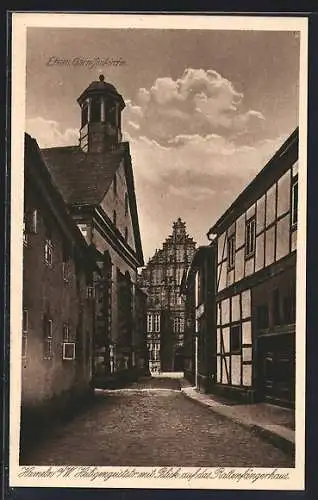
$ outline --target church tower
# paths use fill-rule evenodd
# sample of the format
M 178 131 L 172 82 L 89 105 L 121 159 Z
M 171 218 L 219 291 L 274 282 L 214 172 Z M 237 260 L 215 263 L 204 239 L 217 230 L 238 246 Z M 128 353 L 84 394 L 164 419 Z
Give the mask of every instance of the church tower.
M 125 106 L 124 100 L 113 85 L 104 81 L 104 75 L 100 75 L 99 81 L 93 81 L 83 92 L 77 100 L 81 108 L 80 148 L 85 152 L 92 153 L 102 153 L 116 148 L 122 139 L 121 126 L 121 113 Z

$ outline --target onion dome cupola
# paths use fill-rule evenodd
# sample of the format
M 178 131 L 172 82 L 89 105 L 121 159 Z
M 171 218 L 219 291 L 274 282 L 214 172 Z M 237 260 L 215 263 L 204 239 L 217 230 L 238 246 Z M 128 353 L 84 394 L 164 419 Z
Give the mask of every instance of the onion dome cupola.
M 115 149 L 122 139 L 121 126 L 121 113 L 125 106 L 124 100 L 113 85 L 104 81 L 104 76 L 100 74 L 99 81 L 93 81 L 83 92 L 77 100 L 81 108 L 80 148 L 85 152 L 102 153 L 108 150 Z

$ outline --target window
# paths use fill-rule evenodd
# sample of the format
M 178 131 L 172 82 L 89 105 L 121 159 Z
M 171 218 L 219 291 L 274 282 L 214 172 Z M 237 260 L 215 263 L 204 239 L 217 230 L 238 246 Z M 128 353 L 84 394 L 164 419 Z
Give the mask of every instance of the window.
M 53 335 L 53 322 L 50 318 L 49 320 L 46 314 L 43 319 L 43 323 L 44 343 L 44 358 L 47 359 L 51 359 L 53 355 L 52 347 Z
M 82 106 L 81 121 L 81 127 L 84 127 L 88 122 L 88 104 L 86 103 Z
M 62 271 L 63 279 L 64 283 L 68 283 L 70 274 L 69 263 L 67 262 L 63 262 L 62 265 Z
M 184 331 L 184 318 L 176 317 L 178 318 L 174 318 L 174 332 L 177 333 L 183 333 Z
M 241 326 L 239 325 L 232 325 L 230 328 L 230 348 L 231 352 L 240 352 L 241 348 Z
M 260 329 L 265 329 L 269 327 L 269 315 L 268 306 L 266 305 L 261 305 L 257 307 L 256 312 L 256 318 L 257 328 Z
M 108 121 L 112 126 L 116 126 L 116 107 L 115 105 L 111 105 L 108 109 L 107 116 Z
M 38 213 L 37 209 L 33 209 L 30 214 L 30 232 L 34 234 L 36 234 L 38 231 Z
M 24 244 L 28 244 L 28 238 L 29 234 L 36 234 L 38 231 L 38 213 L 37 209 L 34 209 L 27 213 L 24 213 L 23 224 L 23 240 Z
M 128 214 L 128 204 L 129 202 L 128 197 L 128 193 L 125 193 L 125 216 L 129 215 Z
M 75 343 L 73 342 L 67 342 L 63 343 L 63 350 L 62 354 L 63 356 L 63 360 L 74 360 L 75 358 Z
M 177 268 L 176 273 L 176 275 L 177 285 L 181 285 L 181 283 L 183 275 L 183 269 L 181 268 Z
M 91 299 L 95 297 L 95 290 L 94 286 L 87 286 L 86 291 L 87 299 Z
M 154 323 L 153 326 L 153 331 L 157 333 L 160 332 L 160 314 L 154 314 L 153 319 L 154 320 L 153 323 Z
M 280 305 L 280 297 L 279 290 L 277 289 L 275 289 L 272 294 L 272 306 L 273 320 L 273 324 L 275 325 L 279 325 L 281 324 Z
M 228 269 L 230 270 L 234 268 L 235 262 L 235 235 L 233 235 L 228 238 Z
M 44 257 L 45 263 L 50 266 L 51 266 L 53 262 L 53 248 L 52 241 L 51 228 L 47 225 L 46 224 L 45 230 L 45 234 L 44 253 Z
M 113 193 L 116 197 L 117 193 L 117 177 L 116 173 L 115 173 L 113 181 Z
M 69 328 L 68 324 L 64 324 L 63 327 L 63 342 L 68 342 L 70 339 L 69 332 Z
M 293 180 L 292 189 L 292 226 L 293 228 L 297 227 L 298 217 L 298 177 L 297 177 Z
M 255 217 L 246 222 L 246 232 L 245 251 L 245 255 L 247 258 L 253 255 L 254 255 L 255 251 L 256 231 L 256 221 Z
M 200 271 L 197 271 L 195 277 L 195 303 L 196 307 L 200 304 L 201 296 L 201 280 Z
M 178 262 L 183 262 L 184 256 L 185 251 L 184 251 L 182 247 L 178 247 L 176 250 L 176 258 Z
M 95 98 L 91 100 L 91 106 L 90 121 L 93 122 L 97 122 L 101 121 L 101 102 L 99 98 Z
M 126 243 L 128 239 L 128 229 L 129 228 L 125 227 L 125 237 L 124 235 L 125 238 Z
M 153 318 L 152 314 L 148 314 L 147 317 L 147 332 L 152 332 L 153 330 Z
M 63 257 L 62 268 L 62 272 L 64 283 L 66 283 L 69 281 L 70 277 L 70 257 L 68 249 L 65 243 L 63 243 L 63 247 L 62 252 L 63 254 L 62 259 Z
M 53 259 L 53 251 L 52 242 L 50 239 L 46 239 L 45 242 L 44 251 L 44 255 L 45 263 L 50 266 L 52 265 Z
M 117 214 L 115 209 L 113 212 L 113 223 L 116 227 L 117 221 Z

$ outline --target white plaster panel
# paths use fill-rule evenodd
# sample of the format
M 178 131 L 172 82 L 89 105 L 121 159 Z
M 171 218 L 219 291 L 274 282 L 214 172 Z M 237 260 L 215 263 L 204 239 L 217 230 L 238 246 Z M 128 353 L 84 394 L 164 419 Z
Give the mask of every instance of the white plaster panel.
M 256 272 L 264 267 L 264 250 L 265 252 L 264 245 L 264 233 L 263 233 L 256 237 L 256 245 L 255 264 L 255 272 Z
M 235 280 L 236 282 L 239 281 L 244 278 L 244 259 L 245 261 L 244 252 L 244 246 L 242 249 L 237 252 L 236 251 L 235 266 Z
M 276 261 L 286 256 L 289 252 L 290 225 L 290 220 L 289 214 L 277 222 L 277 226 L 276 249 Z
M 277 192 L 277 218 L 290 210 L 290 196 L 291 182 L 290 169 L 278 180 L 277 187 L 278 191 Z
M 242 317 L 243 319 L 251 316 L 251 293 L 250 289 L 246 289 L 248 290 L 243 291 L 241 295 L 242 307 Z
M 242 344 L 252 344 L 252 334 L 251 323 L 250 321 L 246 321 L 242 323 Z
M 231 381 L 232 385 L 240 385 L 241 383 L 241 356 L 239 355 L 232 355 L 231 360 Z
M 252 384 L 252 365 L 243 365 L 242 368 L 242 384 L 245 386 L 250 387 Z
M 232 316 L 232 322 L 235 321 L 239 321 L 240 319 L 240 294 L 236 295 L 231 298 L 231 306 L 232 312 L 231 310 Z
M 275 225 L 268 230 L 266 232 L 265 256 L 265 266 L 271 265 L 274 261 L 275 253 Z

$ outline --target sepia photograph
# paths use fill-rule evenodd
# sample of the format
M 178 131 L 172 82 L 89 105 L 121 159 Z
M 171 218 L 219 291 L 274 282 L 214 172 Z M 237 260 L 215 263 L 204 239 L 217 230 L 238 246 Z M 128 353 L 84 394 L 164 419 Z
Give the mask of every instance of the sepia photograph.
M 10 486 L 70 486 L 148 488 L 258 489 L 293 490 L 304 489 L 305 433 L 305 333 L 307 81 L 307 19 L 299 17 L 82 14 L 13 13 L 12 22 L 11 237 Z

